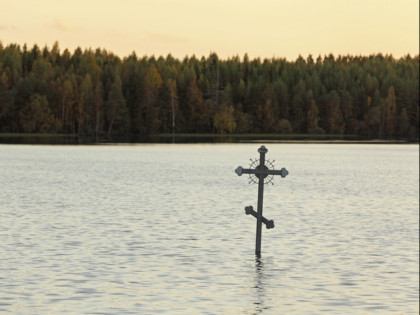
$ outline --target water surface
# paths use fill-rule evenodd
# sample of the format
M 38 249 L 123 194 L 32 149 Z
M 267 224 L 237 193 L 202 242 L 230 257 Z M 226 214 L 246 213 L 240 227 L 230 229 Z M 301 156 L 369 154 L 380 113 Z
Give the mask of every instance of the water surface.
M 238 165 L 247 166 L 250 158 L 257 158 L 259 144 L 210 144 L 204 145 L 52 146 L 0 145 L 0 311 L 18 314 L 50 314 L 63 313 L 86 314 L 324 314 L 350 313 L 369 314 L 419 314 L 419 145 L 331 145 L 267 144 L 267 158 L 274 159 L 277 168 L 286 167 L 290 173 L 285 179 L 276 178 L 273 185 L 266 186 L 264 198 L 264 216 L 275 221 L 275 229 L 263 230 L 261 259 L 255 258 L 255 218 L 245 215 L 244 206 L 257 205 L 257 185 L 249 185 L 247 176 L 238 177 L 233 171 Z

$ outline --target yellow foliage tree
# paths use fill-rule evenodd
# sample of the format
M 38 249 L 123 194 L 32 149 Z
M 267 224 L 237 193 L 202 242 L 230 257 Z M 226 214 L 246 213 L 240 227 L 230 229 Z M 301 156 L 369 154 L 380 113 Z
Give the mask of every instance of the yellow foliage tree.
M 235 131 L 236 127 L 236 122 L 233 113 L 234 113 L 234 109 L 232 105 L 228 106 L 223 106 L 220 110 L 215 113 L 214 120 L 214 126 L 218 132 L 222 134 L 227 133 L 232 133 Z

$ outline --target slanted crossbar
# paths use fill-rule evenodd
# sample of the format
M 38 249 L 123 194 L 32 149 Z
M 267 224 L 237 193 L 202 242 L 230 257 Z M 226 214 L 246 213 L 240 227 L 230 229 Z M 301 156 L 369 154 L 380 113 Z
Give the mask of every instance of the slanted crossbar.
M 274 222 L 275 221 L 271 220 L 266 219 L 263 215 L 262 220 L 262 222 L 265 224 L 267 229 L 275 228 L 274 227 Z M 253 215 L 256 219 L 258 217 L 257 213 L 253 208 L 252 206 L 248 206 L 246 207 L 245 208 L 245 212 L 248 216 L 249 214 Z

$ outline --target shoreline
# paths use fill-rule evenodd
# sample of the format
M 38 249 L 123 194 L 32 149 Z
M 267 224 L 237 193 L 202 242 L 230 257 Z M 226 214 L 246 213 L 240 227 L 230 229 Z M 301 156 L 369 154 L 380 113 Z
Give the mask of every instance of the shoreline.
M 267 143 L 303 144 L 305 143 L 312 144 L 419 144 L 419 140 L 383 139 L 359 139 L 353 135 L 348 136 L 336 135 L 291 134 L 211 134 L 159 134 L 146 137 L 117 137 L 119 136 L 112 137 L 102 136 L 98 137 L 92 136 L 80 136 L 69 134 L 31 134 L 9 133 L 0 133 L 0 144 L 36 144 L 65 145 L 124 144 L 135 144 L 148 143 L 153 144 L 176 143 L 180 144 L 195 143 Z

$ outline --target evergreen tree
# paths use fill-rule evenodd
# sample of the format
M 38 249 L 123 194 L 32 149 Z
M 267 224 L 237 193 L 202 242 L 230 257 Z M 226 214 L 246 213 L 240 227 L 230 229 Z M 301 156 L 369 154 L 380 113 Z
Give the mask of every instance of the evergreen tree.
M 118 75 L 115 77 L 115 82 L 111 86 L 111 90 L 110 90 L 105 114 L 106 114 L 108 129 L 107 133 L 110 137 L 114 127 L 116 134 L 125 134 L 129 128 L 129 123 L 128 112 L 125 100 L 122 92 L 121 85 L 121 81 Z

